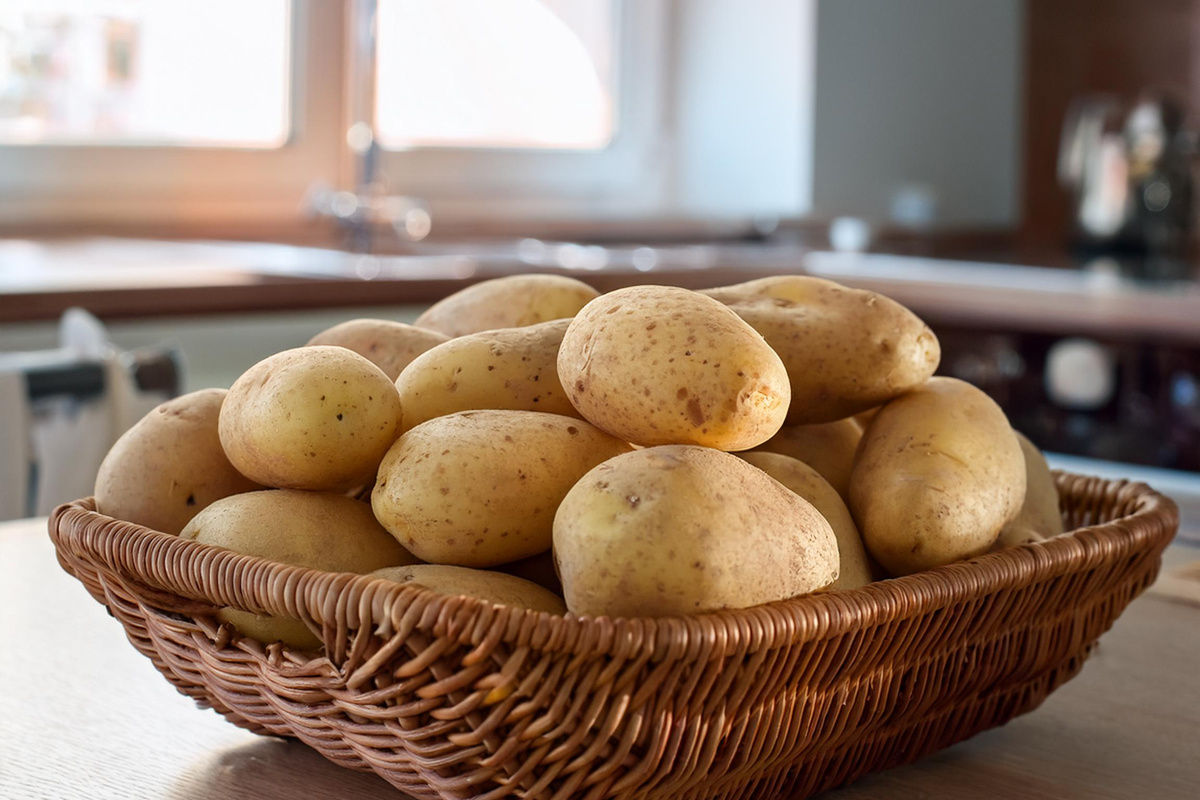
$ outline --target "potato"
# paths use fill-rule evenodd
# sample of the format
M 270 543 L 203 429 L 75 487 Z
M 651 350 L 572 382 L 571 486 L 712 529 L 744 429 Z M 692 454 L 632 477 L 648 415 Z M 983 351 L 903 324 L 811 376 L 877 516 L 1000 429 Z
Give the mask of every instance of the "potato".
M 382 460 L 371 504 L 379 521 L 407 548 L 426 562 L 473 567 L 491 567 L 531 556 L 551 548 L 554 511 L 571 486 L 592 467 L 629 449 L 629 445 L 606 434 L 582 420 L 538 412 L 502 410 L 467 411 L 432 419 L 403 434 Z
M 585 419 L 617 437 L 638 445 L 695 444 L 728 451 L 748 449 L 769 440 L 784 422 L 790 395 L 788 376 L 778 356 L 752 328 L 719 303 L 694 292 L 674 287 L 640 286 L 618 290 L 592 301 L 569 325 L 558 354 L 558 375 L 571 401 Z
M 784 426 L 775 436 L 757 448 L 757 450 L 790 456 L 815 469 L 844 499 L 848 496 L 849 480 L 857 447 L 862 435 L 862 429 L 854 418 L 846 418 L 835 422 L 809 425 Z
M 390 380 L 395 381 L 407 365 L 421 354 L 449 340 L 447 336 L 431 330 L 388 320 L 368 319 L 355 319 L 334 326 L 316 335 L 308 342 L 307 346 L 340 346 L 351 350 L 366 358 L 379 367 Z
M 401 423 L 400 400 L 395 386 L 375 364 L 343 347 L 315 346 L 288 350 L 265 359 L 249 369 L 234 384 L 221 409 L 219 425 L 220 440 L 231 462 L 239 471 L 262 484 L 275 487 L 343 491 L 369 483 L 386 451 L 397 437 Z
M 299 619 L 285 617 L 263 616 L 231 608 L 222 608 L 217 613 L 218 620 L 230 624 L 243 636 L 268 645 L 278 641 L 294 649 L 304 651 L 315 651 L 324 648 L 321 640 Z
M 940 360 L 940 346 L 933 332 L 909 310 L 894 301 L 873 292 L 848 288 L 827 280 L 807 276 L 789 275 L 762 279 L 703 292 L 729 306 L 761 334 L 781 358 L 790 377 L 792 397 L 787 424 L 808 424 L 830 422 L 865 411 L 924 383 L 934 373 Z
M 668 616 L 753 606 L 814 591 L 834 583 L 838 575 L 838 547 L 832 528 L 810 503 L 737 457 L 708 448 L 676 445 L 643 449 L 613 458 L 590 471 L 572 488 L 560 506 L 554 522 L 554 550 L 568 609 L 577 614 L 618 617 Z
M 183 538 L 282 563 L 335 572 L 367 573 L 386 567 L 408 565 L 419 562 L 377 523 L 367 504 L 338 494 L 286 490 L 260 491 L 235 495 L 216 502 L 192 519 L 180 534 Z M 220 610 L 217 617 L 234 625 L 242 634 L 266 643 L 279 640 L 302 650 L 318 649 L 321 643 L 300 620 L 257 615 L 229 608 Z
M 548 550 L 541 553 L 513 562 L 495 567 L 497 571 L 530 581 L 549 591 L 557 596 L 562 597 L 563 591 L 561 581 L 558 576 L 552 552 Z
M 859 531 L 843 499 L 829 482 L 813 467 L 792 457 L 776 453 L 760 451 L 740 454 L 741 458 L 760 469 L 811 504 L 829 523 L 837 540 L 839 555 L 839 576 L 829 589 L 853 589 L 873 582 L 872 570 Z
M 433 418 L 465 410 L 500 409 L 539 411 L 575 417 L 580 416 L 567 397 L 559 380 L 556 365 L 559 348 L 570 320 L 558 320 L 530 326 L 482 332 L 453 339 L 423 354 L 405 369 L 397 382 L 407 429 Z
M 921 387 L 892 400 L 879 411 L 864 435 L 851 476 L 849 505 L 869 552 L 893 576 L 905 575 L 978 555 L 993 545 L 1003 527 L 1016 516 L 1025 498 L 1025 466 L 1021 448 L 1002 410 L 984 392 L 965 382 L 950 378 L 933 378 Z
M 170 400 L 158 406 L 122 435 L 107 454 L 99 468 L 94 491 L 98 511 L 110 517 L 139 524 L 164 533 L 178 534 L 192 517 L 215 501 L 231 495 L 264 488 L 235 470 L 222 448 L 218 434 L 219 413 L 227 392 L 222 389 L 205 389 Z
M 1015 432 L 1024 460 L 1026 479 L 1026 490 L 1025 499 L 1018 514 L 1002 531 L 993 549 L 1045 540 L 1062 534 L 1064 529 L 1055 482 L 1045 458 L 1035 445 L 1025 436 L 1019 432 Z
M 471 596 L 490 603 L 558 614 L 566 613 L 566 608 L 562 599 L 538 585 L 527 580 L 502 573 L 456 566 L 424 564 L 389 568 L 372 572 L 373 576 L 402 584 L 409 583 L 443 594 Z
M 861 429 L 865 431 L 870 422 L 878 412 L 880 407 L 879 406 L 857 413 L 852 417 L 859 425 Z
M 568 277 L 548 274 L 524 274 L 488 280 L 468 287 L 445 298 L 427 309 L 416 321 L 417 326 L 440 332 L 452 338 L 488 330 L 528 326 L 543 322 L 575 316 L 588 302 L 598 296 L 598 292 L 583 282 Z

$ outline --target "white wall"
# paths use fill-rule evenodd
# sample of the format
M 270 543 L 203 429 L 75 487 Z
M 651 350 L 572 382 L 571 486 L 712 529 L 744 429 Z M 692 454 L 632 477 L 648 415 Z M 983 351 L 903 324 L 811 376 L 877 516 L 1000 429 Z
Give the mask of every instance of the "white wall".
M 875 220 L 886 220 L 892 194 L 904 184 L 927 184 L 938 194 L 939 224 L 1007 226 L 1018 220 L 1023 22 L 1021 0 L 821 0 L 818 5 L 812 210 L 819 215 L 852 214 Z
M 767 214 L 787 216 L 851 214 L 886 222 L 893 195 L 906 187 L 927 187 L 936 198 L 938 225 L 1009 226 L 1018 221 L 1023 27 L 1022 0 L 676 0 L 674 11 L 674 210 L 685 213 L 724 216 Z
M 812 179 L 813 34 L 817 0 L 681 0 L 676 5 L 677 90 L 676 95 L 676 204 L 684 212 L 722 215 L 749 214 L 797 215 L 809 210 Z

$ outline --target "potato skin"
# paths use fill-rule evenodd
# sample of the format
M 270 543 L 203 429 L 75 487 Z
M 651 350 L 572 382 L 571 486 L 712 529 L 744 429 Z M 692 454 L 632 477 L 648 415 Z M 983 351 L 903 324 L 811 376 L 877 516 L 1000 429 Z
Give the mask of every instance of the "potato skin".
M 784 425 L 776 435 L 755 450 L 781 454 L 797 459 L 815 470 L 832 486 L 843 499 L 848 498 L 849 482 L 857 446 L 862 437 L 862 428 L 853 417 L 832 422 L 808 425 Z
M 339 346 L 352 350 L 378 366 L 390 380 L 395 381 L 406 366 L 418 356 L 442 343 L 449 341 L 448 337 L 435 331 L 388 320 L 370 319 L 355 319 L 334 326 L 314 336 L 305 346 Z
M 608 435 L 582 420 L 539 412 L 486 410 L 462 412 L 433 419 L 403 434 L 383 459 L 372 495 L 372 506 L 379 521 L 408 549 L 426 562 L 481 568 L 502 565 L 550 549 L 555 509 L 574 483 L 596 464 L 630 449 L 629 445 Z
M 232 496 L 212 504 L 188 523 L 180 535 L 184 538 L 287 564 L 335 572 L 369 573 L 380 568 L 418 563 L 417 559 L 397 543 L 377 522 L 366 504 L 335 493 L 284 490 L 250 492 Z M 267 644 L 278 640 L 304 651 L 320 648 L 318 639 L 297 619 L 258 615 L 226 607 L 217 614 L 219 619 L 229 622 L 243 634 Z
M 252 492 L 229 497 L 215 503 L 193 519 L 180 534 L 182 538 L 222 547 L 241 553 L 308 568 L 337 572 L 367 573 L 381 568 L 419 563 L 418 559 L 402 547 L 376 520 L 367 504 L 339 494 L 285 489 Z
M 264 644 L 281 642 L 296 650 L 307 651 L 317 651 L 323 648 L 322 642 L 300 619 L 259 615 L 227 607 L 219 609 L 216 615 L 219 621 L 229 623 L 243 636 L 256 640 Z
M 832 422 L 867 410 L 920 385 L 933 375 L 940 360 L 940 346 L 934 333 L 911 311 L 885 296 L 809 276 L 790 275 L 762 279 L 702 292 L 724 303 L 762 334 L 784 363 L 791 380 L 792 399 L 787 419 L 788 425 Z
M 427 309 L 415 322 L 417 326 L 439 332 L 452 338 L 488 330 L 528 326 L 552 320 L 572 317 L 599 293 L 581 281 L 563 276 L 543 274 L 524 274 L 488 280 L 468 287 L 445 298 Z
M 100 465 L 94 491 L 98 511 L 113 518 L 136 523 L 164 533 L 178 534 L 194 516 L 215 501 L 231 495 L 265 488 L 235 470 L 222 448 L 218 433 L 219 412 L 227 393 L 224 389 L 204 389 L 164 402 L 150 412 L 118 439 Z
M 858 529 L 843 499 L 830 483 L 813 467 L 793 457 L 771 452 L 755 451 L 738 455 L 750 464 L 760 469 L 811 504 L 829 523 L 837 540 L 839 555 L 839 576 L 830 589 L 854 589 L 873 582 L 872 568 Z
M 858 424 L 863 431 L 870 423 L 881 407 L 877 406 L 862 412 L 857 413 L 852 417 Z
M 993 545 L 1003 527 L 1018 514 L 1025 497 L 1025 464 L 1019 444 L 1002 410 L 984 392 L 965 382 L 950 378 L 933 378 L 921 387 L 892 400 L 879 411 L 864 434 L 851 477 L 849 505 L 869 552 L 892 576 L 905 575 L 983 554 Z
M 474 597 L 494 604 L 510 606 L 555 614 L 565 614 L 566 607 L 562 599 L 533 582 L 504 573 L 446 565 L 423 564 L 388 568 L 372 572 L 372 576 L 403 584 L 410 583 L 447 595 L 462 595 Z
M 1045 540 L 1062 534 L 1064 530 L 1057 489 L 1047 461 L 1038 448 L 1022 433 L 1015 432 L 1022 451 L 1026 473 L 1026 490 L 1025 499 L 1016 517 L 1004 527 L 993 549 Z
M 368 483 L 382 458 L 398 434 L 401 423 L 400 400 L 395 386 L 379 368 L 360 355 L 342 347 L 313 346 L 284 351 L 255 364 L 235 382 L 221 409 L 219 428 L 221 443 L 235 468 L 264 485 L 282 488 L 343 491 Z
M 570 399 L 585 419 L 615 436 L 638 445 L 693 444 L 729 451 L 749 449 L 768 440 L 782 426 L 790 398 L 788 377 L 781 361 L 759 334 L 723 305 L 692 291 L 671 287 L 639 286 L 614 291 L 590 303 L 569 325 L 558 355 L 558 375 Z
M 525 327 L 481 332 L 449 340 L 418 357 L 408 366 L 397 381 L 406 428 L 410 429 L 432 418 L 467 410 L 498 409 L 538 411 L 581 418 L 564 391 L 557 374 L 557 354 L 570 320 L 562 319 Z
M 828 522 L 807 502 L 753 466 L 727 453 L 695 446 L 657 446 L 619 456 L 594 468 L 571 489 L 559 508 L 554 523 L 554 552 L 569 610 L 580 615 L 624 617 L 681 615 L 758 605 L 814 591 L 835 582 L 838 572 L 837 542 Z

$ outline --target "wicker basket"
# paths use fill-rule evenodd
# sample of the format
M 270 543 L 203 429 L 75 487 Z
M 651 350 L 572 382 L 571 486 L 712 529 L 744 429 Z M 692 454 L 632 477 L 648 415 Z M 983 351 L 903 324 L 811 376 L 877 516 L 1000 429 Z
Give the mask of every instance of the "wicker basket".
M 573 797 L 640 798 L 806 797 L 871 772 L 904 764 L 1031 710 L 1079 669 L 1096 642 L 1129 602 L 1153 581 L 1178 521 L 1174 503 L 1142 485 L 1059 474 L 1058 481 L 1070 535 L 851 591 L 820 594 L 741 611 L 660 620 L 554 617 L 362 577 L 289 567 L 180 539 L 99 515 L 90 499 L 64 505 L 51 517 L 50 530 L 61 562 L 125 627 L 129 638 L 180 691 L 251 731 L 297 737 L 343 767 L 374 771 L 405 792 L 425 798 Z M 234 637 L 213 618 L 214 604 L 302 618 L 323 635 L 328 659 Z

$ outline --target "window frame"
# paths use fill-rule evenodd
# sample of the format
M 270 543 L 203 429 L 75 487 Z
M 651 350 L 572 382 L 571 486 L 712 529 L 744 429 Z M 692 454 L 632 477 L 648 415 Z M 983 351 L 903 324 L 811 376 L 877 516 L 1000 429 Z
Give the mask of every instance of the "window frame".
M 668 70 L 669 0 L 615 0 L 614 39 L 619 45 L 616 57 L 614 135 L 606 146 L 594 150 L 419 146 L 378 150 L 380 178 L 390 192 L 418 197 L 427 203 L 435 220 L 482 219 L 572 219 L 625 216 L 661 209 L 667 199 L 671 175 Z M 370 100 L 364 100 L 359 118 L 374 118 Z
M 355 120 L 374 118 L 367 76 L 362 76 L 362 22 L 375 0 L 291 0 L 291 66 L 290 133 L 284 144 L 276 148 L 152 145 L 17 144 L 0 146 L 0 225 L 129 225 L 131 220 L 147 227 L 170 225 L 297 225 L 304 222 L 306 193 L 319 185 L 350 191 L 359 187 L 361 164 L 346 144 L 346 132 Z M 436 224 L 471 219 L 501 223 L 519 219 L 579 220 L 642 214 L 662 208 L 669 192 L 668 20 L 674 0 L 614 0 L 617 51 L 615 130 L 611 143 L 598 150 L 549 150 L 429 146 L 377 151 L 380 176 L 388 193 L 416 196 L 428 205 Z
M 346 20 L 342 4 L 308 0 L 290 0 L 290 63 L 289 134 L 282 146 L 266 148 L 155 144 L 86 145 L 65 143 L 0 145 L 0 224 L 128 224 L 132 219 L 147 226 L 178 223 L 290 223 L 301 219 L 304 194 L 313 183 L 339 184 L 346 170 L 342 114 L 336 112 L 342 108 L 345 43 L 341 34 Z

